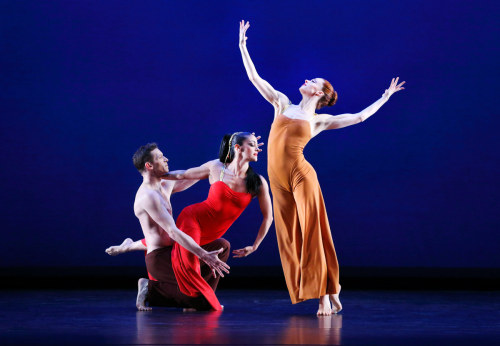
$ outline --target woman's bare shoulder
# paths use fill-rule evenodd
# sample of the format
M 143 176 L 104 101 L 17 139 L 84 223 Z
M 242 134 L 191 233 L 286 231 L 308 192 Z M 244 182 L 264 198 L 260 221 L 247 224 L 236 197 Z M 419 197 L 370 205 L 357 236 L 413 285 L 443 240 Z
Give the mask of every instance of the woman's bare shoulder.
M 222 164 L 219 159 L 216 159 L 209 161 L 202 165 L 203 166 L 210 168 L 222 167 Z

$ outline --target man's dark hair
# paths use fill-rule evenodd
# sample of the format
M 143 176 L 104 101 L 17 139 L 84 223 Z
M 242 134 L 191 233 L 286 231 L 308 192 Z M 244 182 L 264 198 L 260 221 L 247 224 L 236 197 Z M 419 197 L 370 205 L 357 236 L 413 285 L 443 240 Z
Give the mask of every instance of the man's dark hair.
M 132 158 L 134 166 L 138 169 L 138 171 L 142 173 L 144 171 L 146 162 L 152 162 L 153 160 L 151 153 L 154 149 L 158 148 L 158 145 L 155 143 L 148 143 L 148 144 L 141 146 L 135 153 Z

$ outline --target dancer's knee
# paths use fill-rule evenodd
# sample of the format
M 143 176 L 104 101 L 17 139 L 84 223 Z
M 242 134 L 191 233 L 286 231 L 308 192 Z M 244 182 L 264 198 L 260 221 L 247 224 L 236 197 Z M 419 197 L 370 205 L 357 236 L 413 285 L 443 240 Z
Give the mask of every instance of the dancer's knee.
M 223 238 L 220 238 L 215 241 L 216 243 L 216 248 L 218 249 L 222 248 L 224 250 L 219 254 L 219 258 L 224 261 L 227 261 L 228 258 L 230 253 L 230 245 L 229 241 L 228 241 Z
M 219 254 L 219 258 L 224 261 L 228 260 L 230 248 L 230 243 L 226 240 L 222 238 L 219 238 L 207 244 L 202 246 L 203 249 L 207 251 L 214 251 L 218 250 L 222 248 L 224 250 Z

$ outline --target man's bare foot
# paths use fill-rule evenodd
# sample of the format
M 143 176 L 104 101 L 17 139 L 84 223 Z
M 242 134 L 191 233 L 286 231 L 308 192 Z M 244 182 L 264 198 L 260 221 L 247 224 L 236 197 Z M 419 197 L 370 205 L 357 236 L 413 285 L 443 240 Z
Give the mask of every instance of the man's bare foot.
M 150 307 L 146 307 L 145 302 L 148 290 L 148 284 L 149 280 L 144 278 L 140 278 L 138 282 L 138 293 L 136 301 L 136 306 L 139 311 L 150 311 L 153 309 Z
M 331 303 L 332 303 L 333 307 L 332 312 L 335 314 L 341 311 L 342 309 L 342 305 L 340 301 L 339 296 L 341 288 L 341 286 L 339 286 L 339 293 L 335 294 L 331 294 L 329 295 Z
M 122 244 L 116 246 L 112 246 L 106 249 L 105 251 L 108 255 L 115 256 L 124 253 L 128 251 L 130 246 L 133 242 L 134 241 L 130 238 L 126 238 L 122 243 Z
M 332 313 L 331 305 L 330 302 L 329 295 L 325 295 L 319 298 L 319 307 L 317 312 L 317 316 L 330 316 Z

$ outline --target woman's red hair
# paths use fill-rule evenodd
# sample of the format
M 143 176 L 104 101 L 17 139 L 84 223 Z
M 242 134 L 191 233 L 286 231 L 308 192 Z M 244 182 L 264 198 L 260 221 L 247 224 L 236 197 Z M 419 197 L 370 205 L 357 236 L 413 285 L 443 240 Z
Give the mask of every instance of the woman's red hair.
M 326 106 L 332 106 L 337 102 L 338 96 L 337 92 L 332 87 L 331 83 L 324 79 L 323 80 L 324 82 L 322 90 L 324 94 L 322 98 L 319 100 L 316 108 L 319 109 Z

